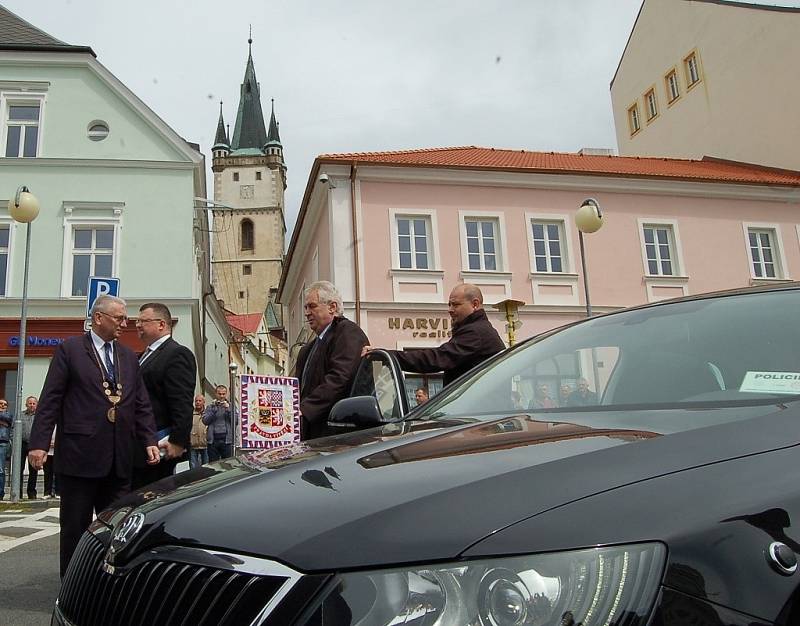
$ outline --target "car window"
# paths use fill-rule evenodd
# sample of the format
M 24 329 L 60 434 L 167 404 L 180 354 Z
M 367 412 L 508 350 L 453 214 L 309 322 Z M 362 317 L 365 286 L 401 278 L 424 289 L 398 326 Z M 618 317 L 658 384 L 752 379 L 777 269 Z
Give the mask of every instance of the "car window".
M 382 417 L 388 421 L 399 419 L 402 415 L 400 399 L 390 359 L 385 352 L 371 352 L 362 359 L 351 389 L 350 396 L 360 396 L 369 395 L 374 396 L 377 400 Z
M 800 324 L 796 323 L 800 305 L 800 289 L 710 297 L 643 308 L 595 318 L 526 343 L 493 359 L 463 382 L 445 390 L 421 409 L 421 417 L 494 415 L 503 411 L 527 410 L 558 411 L 607 410 L 697 405 L 704 406 L 795 401 L 800 393 Z

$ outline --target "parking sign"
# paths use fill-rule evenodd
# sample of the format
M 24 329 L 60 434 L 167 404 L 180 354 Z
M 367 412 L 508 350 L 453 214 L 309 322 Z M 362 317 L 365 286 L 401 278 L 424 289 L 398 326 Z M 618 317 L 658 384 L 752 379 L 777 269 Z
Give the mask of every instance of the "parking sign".
M 120 282 L 119 278 L 103 277 L 89 277 L 88 282 L 86 318 L 89 318 L 92 306 L 97 298 L 102 295 L 106 295 L 119 296 L 119 286 Z

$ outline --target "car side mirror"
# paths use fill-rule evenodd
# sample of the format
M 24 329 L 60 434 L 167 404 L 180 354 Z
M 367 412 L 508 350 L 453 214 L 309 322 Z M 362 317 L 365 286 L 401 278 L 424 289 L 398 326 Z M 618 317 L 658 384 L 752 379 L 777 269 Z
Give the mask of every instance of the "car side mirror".
M 332 407 L 328 419 L 328 426 L 337 429 L 362 429 L 381 425 L 385 423 L 377 399 L 373 396 L 357 396 L 340 400 Z

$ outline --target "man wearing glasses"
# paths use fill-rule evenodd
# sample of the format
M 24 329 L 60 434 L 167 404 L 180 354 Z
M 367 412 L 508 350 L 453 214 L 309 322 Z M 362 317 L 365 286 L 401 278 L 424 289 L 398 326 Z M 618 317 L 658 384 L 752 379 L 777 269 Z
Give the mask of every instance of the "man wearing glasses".
M 196 361 L 191 351 L 172 339 L 172 317 L 167 305 L 154 302 L 142 305 L 136 324 L 138 335 L 146 347 L 139 360 L 140 369 L 149 397 L 155 419 L 162 459 L 158 465 L 149 467 L 145 454 L 139 454 L 134 460 L 133 489 L 137 489 L 172 474 L 176 466 L 188 449 L 192 427 L 193 401 L 196 377 Z
M 125 300 L 104 294 L 97 298 L 91 310 L 91 331 L 85 335 L 69 338 L 57 347 L 46 377 L 31 432 L 28 461 L 33 469 L 41 469 L 46 460 L 53 430 L 57 425 L 55 466 L 61 496 L 60 515 L 60 572 L 63 577 L 80 537 L 90 524 L 93 516 L 130 491 L 134 444 L 146 453 L 148 464 L 159 463 L 155 424 L 147 393 L 134 352 L 117 341 L 127 324 Z

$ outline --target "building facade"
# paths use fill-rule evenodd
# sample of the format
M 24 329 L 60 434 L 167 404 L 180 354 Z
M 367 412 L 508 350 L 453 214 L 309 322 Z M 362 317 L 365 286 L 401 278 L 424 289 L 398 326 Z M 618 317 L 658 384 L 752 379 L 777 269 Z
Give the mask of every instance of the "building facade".
M 41 203 L 40 215 L 31 226 L 28 344 L 23 395 L 39 395 L 54 347 L 68 336 L 82 333 L 86 313 L 88 276 L 111 276 L 120 278 L 120 295 L 127 300 L 132 318 L 141 304 L 155 299 L 169 305 L 175 321 L 175 338 L 192 349 L 199 363 L 198 387 L 209 389 L 217 379 L 227 380 L 227 331 L 223 314 L 206 310 L 205 249 L 195 233 L 208 229 L 203 214 L 194 211 L 193 197 L 205 195 L 203 156 L 163 121 L 96 59 L 90 47 L 65 45 L 0 6 L 0 27 L 5 36 L 0 52 L 0 288 L 0 392 L 13 404 L 16 379 L 26 227 L 11 220 L 6 207 L 18 187 L 25 184 Z M 143 349 L 131 321 L 122 340 L 136 349 Z
M 521 301 L 517 338 L 526 338 L 586 316 L 578 236 L 573 217 L 585 198 L 596 198 L 605 214 L 601 230 L 584 236 L 594 313 L 673 297 L 800 276 L 800 174 L 711 160 L 697 161 L 529 152 L 469 147 L 393 152 L 327 155 L 317 157 L 310 174 L 279 290 L 290 347 L 290 362 L 309 335 L 303 315 L 303 289 L 317 279 L 331 280 L 343 292 L 346 315 L 364 329 L 373 345 L 395 349 L 434 346 L 446 341 L 451 329 L 446 304 L 451 287 L 462 282 L 476 283 L 483 291 L 489 316 L 503 338 L 507 337 L 506 318 L 491 305 L 510 299 Z
M 214 177 L 213 245 L 212 268 L 213 283 L 218 297 L 223 299 L 226 308 L 239 314 L 265 312 L 271 290 L 277 287 L 281 273 L 285 240 L 284 194 L 286 187 L 286 170 L 273 101 L 268 130 L 265 125 L 261 106 L 259 86 L 250 49 L 240 96 L 233 136 L 230 137 L 224 121 L 221 103 L 213 154 L 212 168 Z
M 661 156 L 699 159 L 708 156 L 800 171 L 800 154 L 796 145 L 800 132 L 800 117 L 792 112 L 800 96 L 800 83 L 797 79 L 796 60 L 800 54 L 800 40 L 796 35 L 800 26 L 800 8 L 777 7 L 719 0 L 644 0 L 610 88 L 619 153 L 623 155 Z

